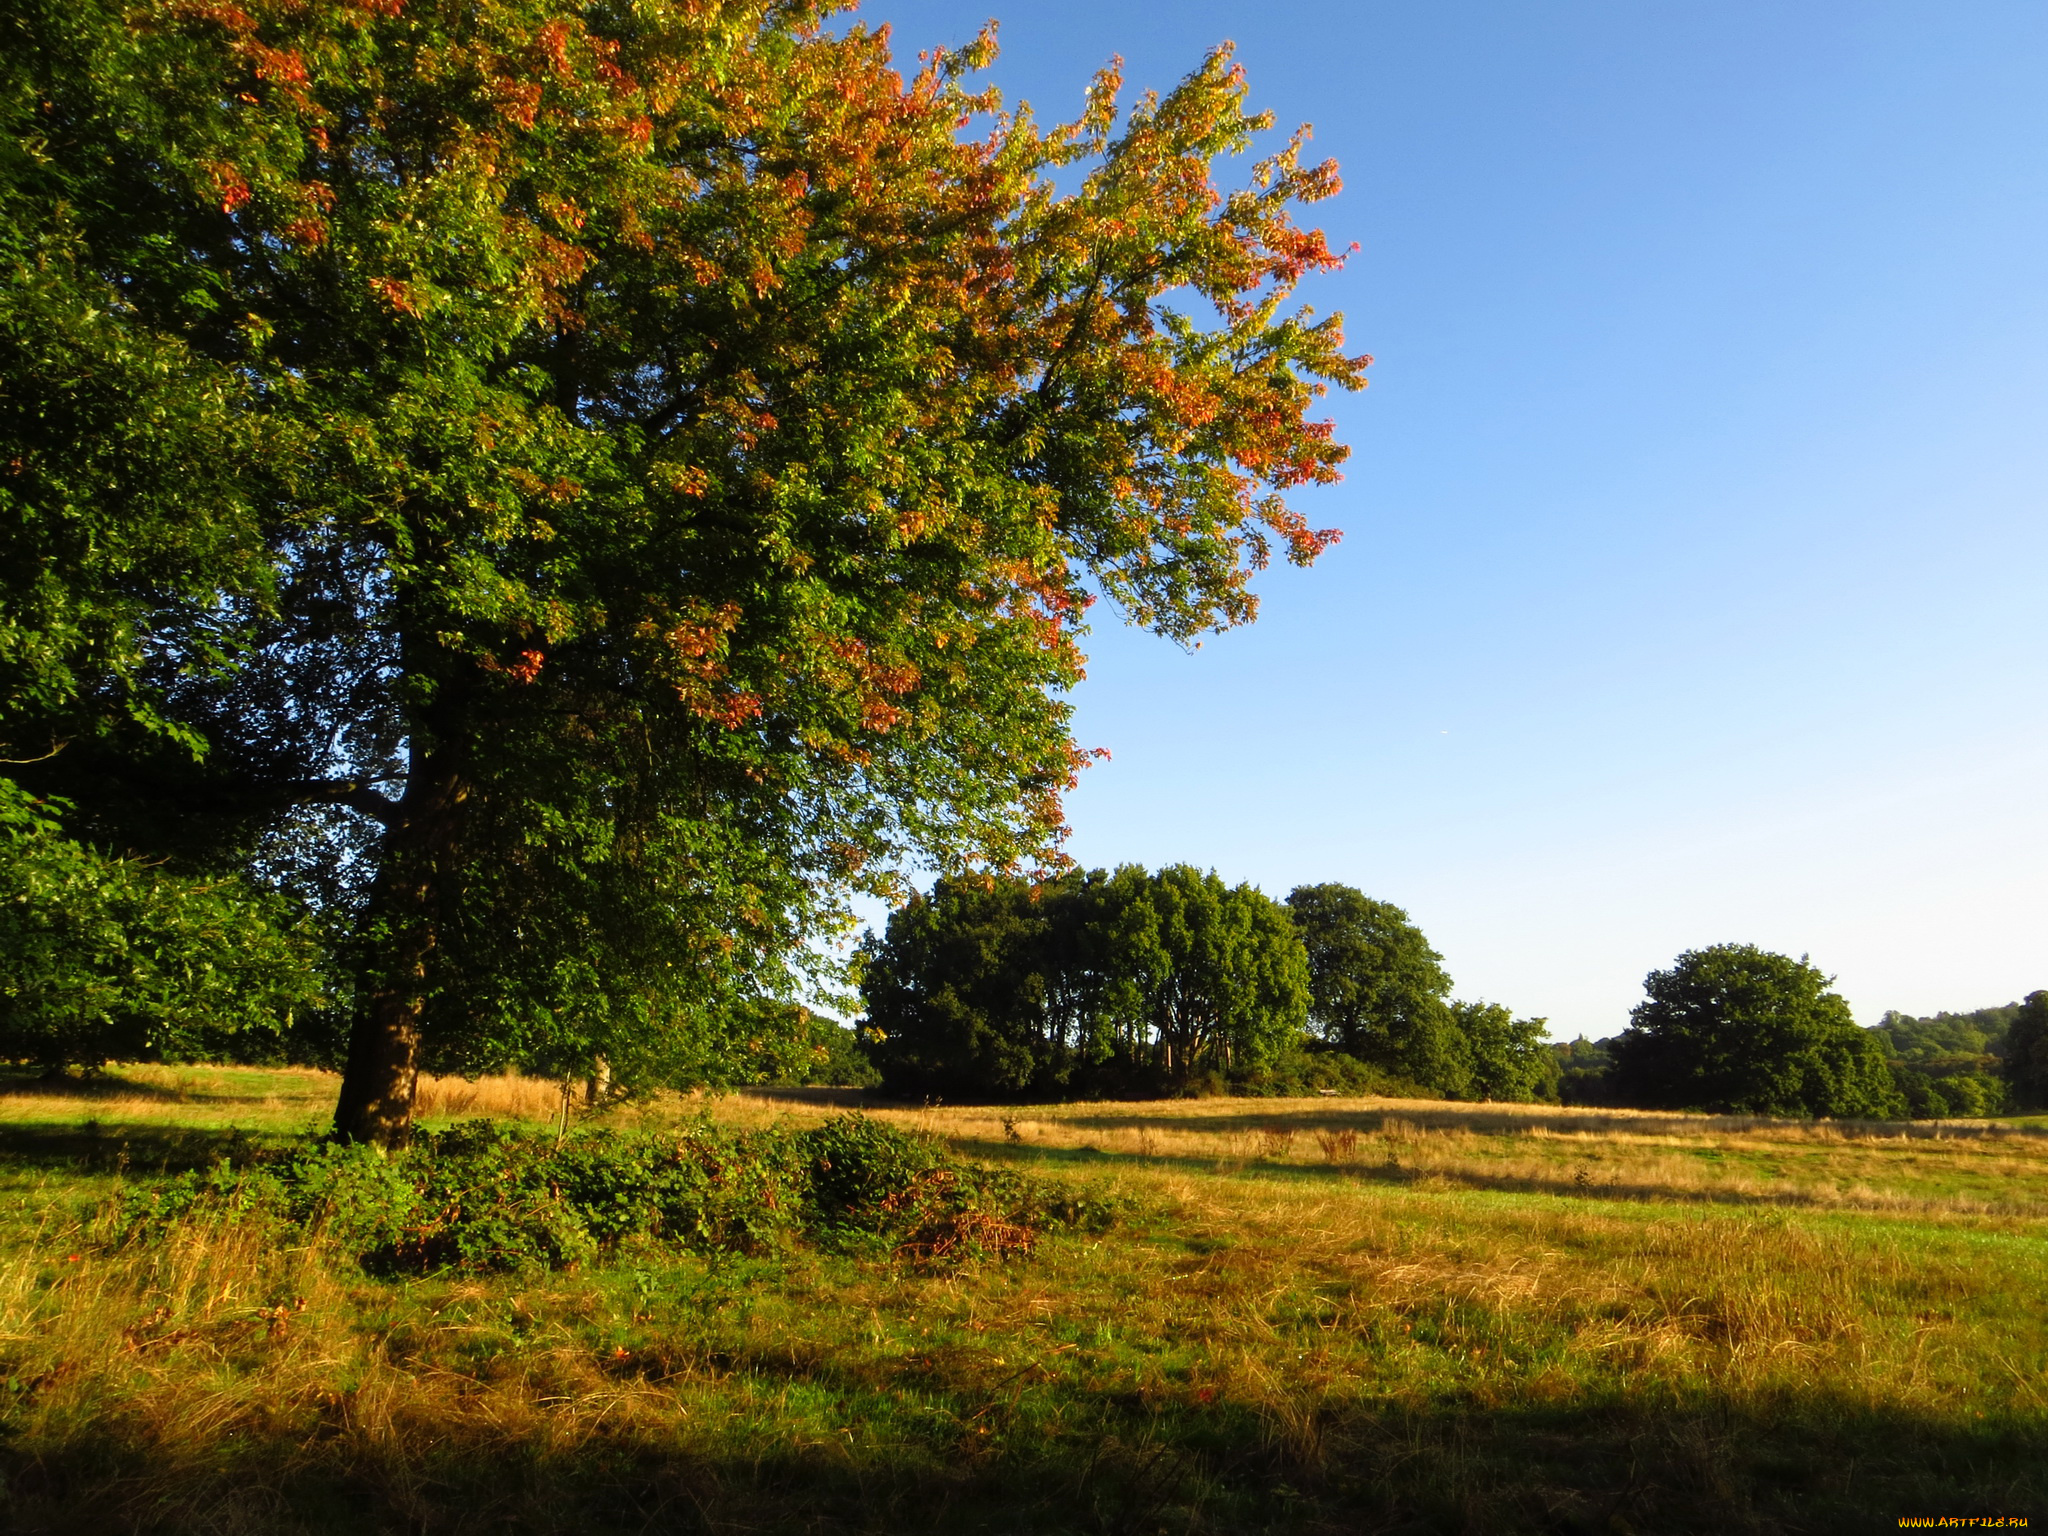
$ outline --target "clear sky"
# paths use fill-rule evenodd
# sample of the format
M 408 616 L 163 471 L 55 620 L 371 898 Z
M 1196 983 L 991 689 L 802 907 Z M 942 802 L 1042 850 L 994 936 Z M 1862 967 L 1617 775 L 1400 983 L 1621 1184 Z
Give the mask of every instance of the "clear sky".
M 1257 106 L 1315 127 L 1315 149 L 1340 161 L 1347 188 L 1316 220 L 1361 253 L 1303 297 L 1346 312 L 1351 347 L 1375 354 L 1372 388 L 1335 408 L 1353 455 L 1345 483 L 1303 504 L 1346 539 L 1312 571 L 1270 574 L 1260 623 L 1188 652 L 1100 621 L 1076 734 L 1114 753 L 1070 799 L 1074 854 L 1086 864 L 1193 862 L 1281 895 L 1297 883 L 1336 879 L 1406 907 L 1444 955 L 1459 992 L 1548 1017 L 1558 1036 L 1619 1030 L 1648 972 L 1687 948 L 1737 940 L 1814 958 L 1869 1023 L 1885 1010 L 1972 1009 L 2048 984 L 2048 10 L 2036 0 L 1677 0 L 1364 3 L 1022 0 L 1003 10 L 995 83 L 1048 118 L 1073 116 L 1092 70 L 1121 53 L 1132 88 L 1171 85 L 1219 40 L 1235 41 Z M 868 0 L 863 18 L 893 23 L 899 55 L 972 36 L 992 0 Z

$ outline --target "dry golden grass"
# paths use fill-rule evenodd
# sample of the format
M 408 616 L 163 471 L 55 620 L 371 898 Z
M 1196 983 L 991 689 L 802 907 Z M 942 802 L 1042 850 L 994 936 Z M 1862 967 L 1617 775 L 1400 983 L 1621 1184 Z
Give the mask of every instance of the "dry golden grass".
M 879 1109 L 875 1113 L 978 1147 L 1094 1154 L 1142 1169 L 1194 1168 L 1225 1174 L 1257 1166 L 1276 1176 L 1320 1170 L 1355 1181 L 1432 1189 L 1566 1194 L 1593 1198 L 1851 1210 L 1918 1216 L 2048 1216 L 2048 1134 L 1983 1122 L 1834 1124 L 1728 1116 L 1626 1113 L 1548 1106 L 1319 1098 L 1074 1104 L 1001 1109 L 974 1107 Z M 830 1105 L 787 1090 L 713 1102 L 713 1114 L 747 1123 L 834 1112 Z
M 1031 1262 L 928 1273 L 810 1253 L 716 1260 L 632 1255 L 596 1273 L 377 1282 L 307 1235 L 196 1221 L 151 1244 L 113 1244 L 106 1190 L 56 1175 L 12 1177 L 0 1254 L 1 1459 L 16 1529 L 255 1532 L 651 1529 L 862 1531 L 1596 1530 L 1650 1532 L 1865 1530 L 1914 1513 L 2048 1513 L 2048 1294 L 2038 1282 L 2048 1231 L 2048 1139 L 1981 1127 L 1939 1133 L 1514 1107 L 1318 1099 L 875 1110 L 968 1149 L 1136 1202 L 1135 1225 L 1106 1237 L 1050 1241 Z M 835 1114 L 844 1095 L 786 1092 L 663 1099 L 612 1114 L 644 1125 L 709 1113 L 743 1125 Z M 542 1080 L 430 1081 L 429 1115 L 555 1118 L 561 1090 Z M 133 1078 L 218 1125 L 270 1098 L 308 1112 L 272 1075 Z
M 582 1096 L 579 1088 L 543 1079 L 509 1076 L 493 1076 L 474 1079 L 420 1075 L 414 1113 L 424 1121 L 490 1118 L 548 1121 L 561 1116 L 567 1096 L 572 1117 L 580 1109 Z

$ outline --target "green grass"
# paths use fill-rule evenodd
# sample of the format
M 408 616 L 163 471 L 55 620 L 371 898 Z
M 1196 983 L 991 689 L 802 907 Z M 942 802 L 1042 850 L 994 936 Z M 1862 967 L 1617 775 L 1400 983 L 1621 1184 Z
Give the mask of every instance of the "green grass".
M 993 1531 L 1018 1532 L 1453 1531 L 1664 1532 L 1896 1530 L 1899 1515 L 2048 1515 L 2048 1138 L 2009 1127 L 1953 1127 L 1945 1134 L 1371 1101 L 1230 1101 L 897 1113 L 987 1160 L 1010 1159 L 1123 1197 L 1137 1214 L 1108 1235 L 1053 1237 L 1028 1260 L 944 1270 L 806 1251 L 708 1260 L 629 1254 L 597 1272 L 375 1282 L 320 1245 L 199 1222 L 146 1246 L 110 1244 L 105 1210 L 119 1190 L 241 1142 L 282 1138 L 322 1118 L 333 1082 L 303 1074 L 160 1069 L 122 1077 L 175 1098 L 103 1089 L 69 1108 L 48 1092 L 0 1096 L 0 1523 L 21 1531 Z M 715 1114 L 750 1124 L 826 1112 L 805 1095 L 713 1101 Z M 641 1124 L 698 1111 L 674 1101 L 631 1112 Z

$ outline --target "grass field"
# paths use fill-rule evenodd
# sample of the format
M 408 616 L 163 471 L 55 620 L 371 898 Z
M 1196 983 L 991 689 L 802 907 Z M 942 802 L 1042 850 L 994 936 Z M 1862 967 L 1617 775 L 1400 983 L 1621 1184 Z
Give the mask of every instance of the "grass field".
M 1330 1099 L 875 1111 L 945 1136 L 971 1157 L 1016 1163 L 1119 1198 L 1132 1215 L 1109 1234 L 1049 1238 L 1030 1258 L 946 1269 L 809 1251 L 486 1278 L 371 1279 L 314 1240 L 281 1243 L 232 1224 L 192 1223 L 151 1245 L 110 1243 L 107 1211 L 125 1188 L 323 1124 L 336 1083 L 316 1072 L 134 1067 L 93 1085 L 0 1082 L 0 1525 L 25 1532 L 1084 1531 L 1820 1532 L 1898 1530 L 1900 1517 L 2048 1515 L 2048 1127 L 2024 1123 L 1846 1127 L 1526 1107 Z M 641 1125 L 699 1115 L 756 1124 L 832 1114 L 834 1095 L 795 1092 L 661 1102 L 611 1114 Z M 553 1084 L 431 1082 L 429 1117 L 560 1115 Z

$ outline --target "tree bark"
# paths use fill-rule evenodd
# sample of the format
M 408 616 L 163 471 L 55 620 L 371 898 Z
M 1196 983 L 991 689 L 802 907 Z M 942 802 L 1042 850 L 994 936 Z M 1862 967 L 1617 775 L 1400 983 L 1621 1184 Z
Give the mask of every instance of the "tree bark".
M 456 841 L 456 818 L 468 789 L 457 772 L 429 761 L 414 770 L 388 830 L 387 860 L 374 888 L 367 917 L 371 932 L 382 932 L 384 952 L 351 1030 L 349 1049 L 333 1127 L 338 1139 L 398 1151 L 410 1142 L 426 994 L 428 961 L 435 944 L 436 912 Z

